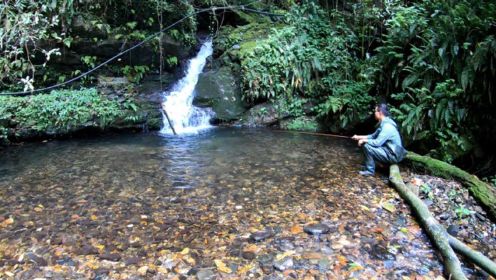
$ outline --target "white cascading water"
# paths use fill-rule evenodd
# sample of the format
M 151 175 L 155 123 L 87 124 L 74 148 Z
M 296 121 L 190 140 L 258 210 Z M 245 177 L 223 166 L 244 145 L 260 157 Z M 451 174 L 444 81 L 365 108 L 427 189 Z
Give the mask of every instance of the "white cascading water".
M 164 100 L 162 104 L 163 109 L 166 111 L 175 130 L 179 134 L 183 134 L 196 133 L 201 130 L 211 127 L 209 120 L 214 116 L 214 112 L 209 108 L 200 108 L 192 105 L 194 97 L 194 90 L 200 74 L 205 66 L 207 57 L 211 55 L 213 51 L 211 38 L 202 45 L 200 50 L 196 57 L 192 58 L 189 63 L 186 75 L 173 86 L 171 91 L 164 94 Z M 163 127 L 160 133 L 168 134 L 173 133 L 164 114 L 163 121 Z

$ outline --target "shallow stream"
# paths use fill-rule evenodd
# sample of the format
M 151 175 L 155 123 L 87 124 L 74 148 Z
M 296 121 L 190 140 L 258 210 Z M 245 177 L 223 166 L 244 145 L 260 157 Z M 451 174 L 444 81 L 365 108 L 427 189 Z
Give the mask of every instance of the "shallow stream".
M 251 278 L 282 279 L 344 279 L 352 277 L 363 279 L 400 279 L 404 276 L 442 277 L 442 266 L 426 236 L 413 219 L 408 208 L 388 185 L 385 176 L 361 177 L 357 175 L 362 156 L 353 141 L 266 130 L 250 130 L 218 128 L 195 135 L 174 137 L 151 134 L 108 136 L 98 138 L 56 141 L 12 147 L 0 153 L 0 278 L 32 279 L 37 277 L 115 279 L 215 279 Z M 328 233 L 314 236 L 305 232 L 304 227 L 321 223 L 330 229 Z

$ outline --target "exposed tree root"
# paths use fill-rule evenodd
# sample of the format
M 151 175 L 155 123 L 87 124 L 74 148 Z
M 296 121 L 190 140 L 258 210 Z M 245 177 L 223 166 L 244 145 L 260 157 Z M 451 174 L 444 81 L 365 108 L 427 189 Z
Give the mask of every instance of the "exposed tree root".
M 431 239 L 431 240 L 439 250 L 443 258 L 448 278 L 455 280 L 463 279 L 467 279 L 462 270 L 460 261 L 451 247 L 448 241 L 448 235 L 445 229 L 437 222 L 421 199 L 414 194 L 405 184 L 400 174 L 399 167 L 396 165 L 390 165 L 390 175 L 389 179 L 400 195 L 412 208 L 417 215 L 420 223 Z
M 390 175 L 389 180 L 401 196 L 411 207 L 418 217 L 420 223 L 440 252 L 443 257 L 447 274 L 450 279 L 467 279 L 462 270 L 460 262 L 453 250 L 454 249 L 461 254 L 494 277 L 496 277 L 496 264 L 488 258 L 483 255 L 479 252 L 473 250 L 463 243 L 455 238 L 449 235 L 446 231 L 431 214 L 427 207 L 417 195 L 409 188 L 405 184 L 401 176 L 398 165 L 390 165 Z
M 422 156 L 409 151 L 405 159 L 405 162 L 412 165 L 413 167 L 420 168 L 431 174 L 441 177 L 450 179 L 454 179 L 458 181 L 467 188 L 472 196 L 485 208 L 493 221 L 496 221 L 496 189 L 488 184 L 482 181 L 475 176 L 468 173 L 457 167 L 436 159 L 426 156 Z
M 452 236 L 449 236 L 449 243 L 453 249 L 481 268 L 492 276 L 496 278 L 496 264 L 488 258 L 479 252 L 472 249 L 462 242 Z

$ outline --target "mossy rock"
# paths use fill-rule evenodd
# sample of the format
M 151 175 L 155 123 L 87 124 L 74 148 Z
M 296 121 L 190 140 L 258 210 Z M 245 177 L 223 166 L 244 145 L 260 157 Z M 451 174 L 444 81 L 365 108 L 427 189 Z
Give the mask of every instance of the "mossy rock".
M 247 104 L 242 100 L 242 96 L 239 79 L 236 74 L 232 72 L 231 68 L 227 67 L 222 67 L 217 70 L 212 70 L 201 74 L 197 85 L 196 86 L 196 94 L 193 103 L 195 106 L 204 107 L 211 107 L 216 114 L 216 119 L 223 121 L 230 121 L 239 119 L 243 113 L 247 110 Z
M 31 96 L 27 97 L 0 97 L 0 119 L 7 120 L 3 122 L 7 126 L 1 126 L 1 143 L 20 141 L 50 137 L 62 137 L 90 129 L 94 131 L 99 131 L 117 129 L 130 129 L 134 130 L 151 129 L 159 129 L 161 125 L 161 114 L 156 104 L 139 100 L 133 95 L 111 97 L 94 88 L 90 89 L 53 91 L 49 94 Z
M 234 60 L 240 61 L 252 52 L 260 42 L 268 37 L 267 29 L 276 28 L 282 26 L 281 24 L 275 24 L 271 22 L 262 23 L 258 22 L 235 28 L 231 27 L 224 27 L 214 42 L 214 56 L 220 57 L 225 51 Z
M 263 127 L 275 125 L 280 120 L 280 116 L 278 111 L 276 107 L 273 103 L 268 102 L 266 103 L 260 104 L 253 107 L 251 109 L 244 113 L 242 117 L 236 124 L 237 125 L 249 127 Z
M 233 11 L 236 16 L 235 23 L 237 26 L 241 26 L 250 24 L 259 23 L 270 23 L 271 21 L 269 17 L 263 16 L 258 15 L 260 14 L 247 13 L 237 10 Z

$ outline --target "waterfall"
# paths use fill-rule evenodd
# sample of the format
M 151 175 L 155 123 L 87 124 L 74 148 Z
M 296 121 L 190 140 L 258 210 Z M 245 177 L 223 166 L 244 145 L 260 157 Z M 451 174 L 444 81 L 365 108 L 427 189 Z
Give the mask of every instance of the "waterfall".
M 172 90 L 164 93 L 164 100 L 161 105 L 168 115 L 176 132 L 180 134 L 196 133 L 200 130 L 211 127 L 209 120 L 215 113 L 209 108 L 199 108 L 192 105 L 195 93 L 194 90 L 198 81 L 199 75 L 202 71 L 206 63 L 206 58 L 211 55 L 213 51 L 211 38 L 203 43 L 199 52 L 196 56 L 189 61 L 188 68 L 184 77 L 173 85 Z M 173 133 L 165 116 L 164 115 L 163 120 L 164 125 L 160 133 L 167 134 Z

